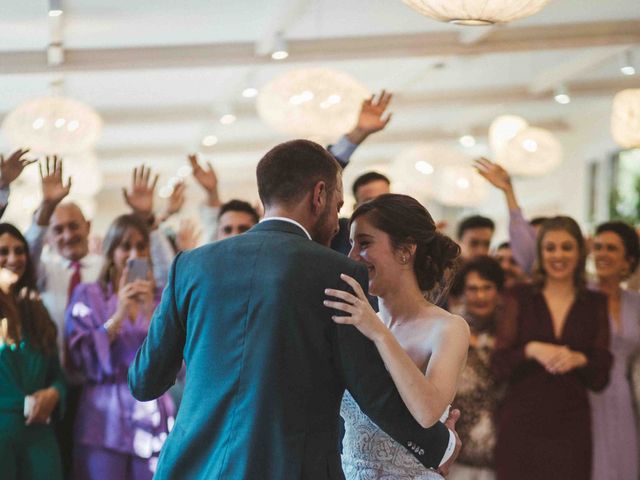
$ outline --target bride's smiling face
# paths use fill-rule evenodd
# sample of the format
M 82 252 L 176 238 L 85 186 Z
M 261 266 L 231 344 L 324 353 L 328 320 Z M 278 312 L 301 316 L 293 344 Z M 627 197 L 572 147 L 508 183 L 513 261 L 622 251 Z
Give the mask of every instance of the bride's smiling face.
M 368 268 L 369 280 L 369 291 L 370 295 L 382 296 L 389 288 L 393 287 L 403 266 L 401 262 L 401 253 L 395 249 L 388 234 L 374 227 L 368 219 L 368 215 L 359 216 L 351 225 L 350 238 L 352 246 L 348 257 L 363 264 Z

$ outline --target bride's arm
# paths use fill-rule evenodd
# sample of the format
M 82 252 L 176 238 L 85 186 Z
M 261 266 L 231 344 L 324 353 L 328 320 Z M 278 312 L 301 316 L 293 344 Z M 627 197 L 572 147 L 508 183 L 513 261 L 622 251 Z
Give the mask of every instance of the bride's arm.
M 437 422 L 455 395 L 459 376 L 464 366 L 468 349 L 469 331 L 466 322 L 460 317 L 452 315 L 438 328 L 427 370 L 426 376 L 421 372 L 390 331 L 379 319 L 369 304 L 358 283 L 344 274 L 342 279 L 353 288 L 356 295 L 336 290 L 326 290 L 327 296 L 339 298 L 348 303 L 326 300 L 324 305 L 350 314 L 350 316 L 333 316 L 335 323 L 354 325 L 375 344 L 405 404 L 418 423 L 426 428 Z

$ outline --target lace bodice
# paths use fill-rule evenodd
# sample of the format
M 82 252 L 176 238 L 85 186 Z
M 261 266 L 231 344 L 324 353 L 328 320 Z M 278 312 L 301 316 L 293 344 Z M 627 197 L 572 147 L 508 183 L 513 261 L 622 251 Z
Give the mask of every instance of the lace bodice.
M 432 470 L 427 469 L 421 464 L 401 445 L 390 437 L 371 421 L 367 415 L 363 413 L 351 395 L 345 391 L 341 406 L 341 415 L 345 421 L 345 435 L 343 441 L 342 465 L 347 480 L 441 480 L 444 478 Z

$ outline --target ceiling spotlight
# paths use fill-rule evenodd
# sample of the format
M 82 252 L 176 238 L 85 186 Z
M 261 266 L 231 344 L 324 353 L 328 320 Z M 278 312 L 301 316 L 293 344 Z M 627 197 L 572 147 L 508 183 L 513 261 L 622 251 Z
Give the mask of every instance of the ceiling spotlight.
M 192 169 L 191 166 L 187 165 L 182 165 L 178 170 L 178 177 L 183 178 L 187 177 L 192 173 Z
M 566 88 L 567 87 L 561 86 L 555 90 L 554 95 L 554 100 L 558 103 L 563 105 L 571 103 L 571 99 Z
M 415 169 L 421 173 L 425 175 L 429 175 L 433 173 L 434 169 L 432 165 L 424 160 L 421 160 L 415 163 Z
M 61 0 L 49 0 L 49 11 L 48 15 L 51 17 L 57 17 L 62 16 L 63 12 L 61 4 Z
M 160 188 L 159 192 L 159 196 L 162 198 L 169 198 L 173 192 L 173 187 L 170 185 L 165 185 Z
M 221 124 L 226 125 L 232 124 L 233 123 L 237 120 L 236 116 L 230 113 L 229 113 L 222 115 L 219 120 Z
M 33 122 L 32 126 L 34 130 L 38 130 L 42 128 L 45 124 L 45 119 L 41 117 L 39 117 Z
M 470 186 L 471 185 L 469 179 L 463 177 L 459 177 L 456 181 L 456 184 L 458 188 L 463 189 L 468 189 Z
M 202 145 L 206 147 L 210 147 L 215 145 L 219 142 L 217 136 L 213 135 L 206 135 L 202 140 Z
M 531 139 L 525 139 L 522 143 L 522 147 L 527 151 L 531 153 L 535 153 L 538 149 L 538 144 L 535 140 Z
M 257 89 L 253 87 L 246 87 L 242 92 L 242 96 L 245 98 L 252 98 L 257 96 L 258 94 L 258 89 Z
M 629 76 L 636 75 L 636 70 L 633 64 L 633 61 L 631 51 L 627 50 L 621 54 L 620 61 L 620 70 L 622 74 Z
M 466 148 L 470 148 L 476 145 L 476 140 L 474 136 L 470 135 L 464 135 L 459 138 L 459 144 Z
M 286 43 L 281 33 L 279 33 L 275 36 L 274 43 L 274 47 L 271 56 L 272 60 L 282 60 L 286 59 L 289 55 Z

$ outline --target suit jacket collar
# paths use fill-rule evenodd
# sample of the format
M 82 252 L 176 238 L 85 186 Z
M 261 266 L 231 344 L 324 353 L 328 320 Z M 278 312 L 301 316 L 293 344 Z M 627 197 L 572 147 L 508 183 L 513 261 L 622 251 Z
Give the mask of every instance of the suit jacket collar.
M 298 224 L 291 221 L 283 220 L 276 218 L 271 219 L 267 218 L 255 225 L 251 230 L 254 231 L 275 231 L 295 234 L 309 240 L 308 234 L 303 227 Z

